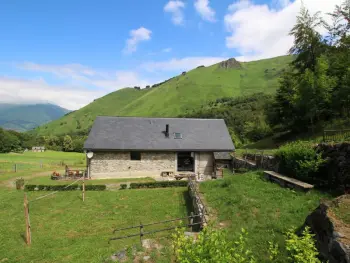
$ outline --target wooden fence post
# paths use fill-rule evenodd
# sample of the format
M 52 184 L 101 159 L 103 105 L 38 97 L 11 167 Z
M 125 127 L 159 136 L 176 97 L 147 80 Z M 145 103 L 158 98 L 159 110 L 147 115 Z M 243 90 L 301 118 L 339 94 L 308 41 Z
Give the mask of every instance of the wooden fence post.
M 14 170 L 16 174 L 17 171 L 17 164 L 14 164 Z
M 29 210 L 29 206 L 26 193 L 24 193 L 24 210 L 25 214 L 26 230 L 26 241 L 27 245 L 31 245 L 31 231 L 30 227 Z
M 84 177 L 82 187 L 82 193 L 83 203 L 85 200 L 85 175 L 83 175 Z

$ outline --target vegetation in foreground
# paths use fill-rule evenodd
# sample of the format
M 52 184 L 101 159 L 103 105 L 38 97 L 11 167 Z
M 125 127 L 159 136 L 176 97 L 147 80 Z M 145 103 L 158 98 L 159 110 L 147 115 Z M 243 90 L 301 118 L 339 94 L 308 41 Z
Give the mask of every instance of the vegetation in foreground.
M 251 249 L 254 257 L 259 259 L 259 262 L 269 262 L 268 242 L 272 242 L 279 245 L 280 252 L 276 259 L 276 262 L 287 262 L 288 252 L 283 248 L 285 247 L 284 234 L 292 227 L 298 228 L 302 226 L 307 215 L 313 211 L 319 204 L 320 198 L 328 198 L 327 195 L 314 191 L 308 193 L 298 192 L 280 187 L 279 185 L 265 181 L 259 172 L 252 172 L 241 175 L 229 175 L 227 171 L 223 180 L 203 182 L 200 189 L 206 199 L 207 203 L 211 210 L 217 214 L 216 223 L 219 223 L 227 229 L 227 236 L 228 240 L 237 238 L 242 228 L 246 229 L 249 234 L 247 241 L 247 247 Z

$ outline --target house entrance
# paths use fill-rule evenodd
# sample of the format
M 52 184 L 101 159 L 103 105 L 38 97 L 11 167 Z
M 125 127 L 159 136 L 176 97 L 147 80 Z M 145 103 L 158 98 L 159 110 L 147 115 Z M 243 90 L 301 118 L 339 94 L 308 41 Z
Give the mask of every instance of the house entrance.
M 194 154 L 190 152 L 178 152 L 177 155 L 177 171 L 187 171 L 194 172 Z

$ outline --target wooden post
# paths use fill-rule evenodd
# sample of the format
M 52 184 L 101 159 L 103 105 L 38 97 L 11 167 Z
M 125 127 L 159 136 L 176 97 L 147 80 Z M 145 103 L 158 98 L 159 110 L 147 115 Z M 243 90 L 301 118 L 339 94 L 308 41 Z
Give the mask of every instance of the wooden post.
M 85 200 L 85 175 L 84 175 L 82 187 L 82 193 L 83 203 Z
M 26 193 L 24 195 L 24 210 L 25 214 L 26 228 L 26 241 L 27 245 L 31 245 L 31 231 L 30 227 L 29 210 L 29 206 Z
M 16 165 L 15 163 L 14 168 L 15 174 L 17 171 L 17 163 Z

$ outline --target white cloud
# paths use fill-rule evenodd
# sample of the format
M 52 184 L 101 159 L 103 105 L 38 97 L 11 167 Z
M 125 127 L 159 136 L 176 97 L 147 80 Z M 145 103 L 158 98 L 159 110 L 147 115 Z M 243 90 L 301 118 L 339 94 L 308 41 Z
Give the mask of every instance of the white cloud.
M 215 12 L 209 5 L 209 0 L 196 0 L 194 4 L 194 6 L 196 10 L 204 20 L 211 22 L 215 22 L 216 21 L 215 16 Z
M 140 86 L 142 88 L 153 83 L 146 79 L 140 77 L 138 73 L 133 71 L 110 71 L 95 69 L 79 64 L 52 65 L 38 64 L 29 62 L 19 64 L 15 64 L 17 68 L 33 72 L 33 76 L 37 78 L 36 80 L 28 79 L 21 79 L 17 77 L 10 78 L 8 77 L 0 77 L 0 102 L 15 103 L 35 103 L 39 102 L 44 103 L 49 102 L 73 110 L 81 108 L 95 99 L 116 90 L 127 87 Z M 44 80 L 41 73 L 47 73 L 54 76 L 53 81 L 60 84 L 53 84 Z
M 189 70 L 202 65 L 207 66 L 220 62 L 227 59 L 228 58 L 222 57 L 188 57 L 184 58 L 178 59 L 175 58 L 167 61 L 153 62 L 147 62 L 142 64 L 141 67 L 146 70 L 149 71 L 184 71 Z
M 126 46 L 124 50 L 124 53 L 132 53 L 136 51 L 137 49 L 138 44 L 143 41 L 147 41 L 151 39 L 152 30 L 151 32 L 149 29 L 142 27 L 139 28 L 134 30 L 131 30 L 130 33 L 130 37 L 126 42 Z
M 164 11 L 172 14 L 172 20 L 173 24 L 178 25 L 183 25 L 184 23 L 184 17 L 183 10 L 185 7 L 185 6 L 184 2 L 177 0 L 173 1 L 169 1 L 164 7 Z
M 10 78 L 0 77 L 0 94 L 1 102 L 8 103 L 50 103 L 62 106 L 63 107 L 72 110 L 78 109 L 93 101 L 93 99 L 104 95 L 104 93 L 100 91 L 94 91 L 75 86 L 51 85 L 42 80 L 26 80 L 15 78 Z
M 240 55 L 237 59 L 242 61 L 246 61 L 272 57 L 286 54 L 293 43 L 293 37 L 288 35 L 290 30 L 295 25 L 297 15 L 300 10 L 301 4 L 301 0 L 297 0 L 293 2 L 286 0 L 276 0 L 276 7 L 272 8 L 267 5 L 257 5 L 248 0 L 242 0 L 229 6 L 228 11 L 224 19 L 225 25 L 230 35 L 226 39 L 226 46 L 229 48 L 234 48 Z M 342 0 L 323 1 L 315 0 L 304 0 L 304 5 L 313 13 L 320 11 L 324 14 L 333 11 L 335 5 L 340 4 Z

